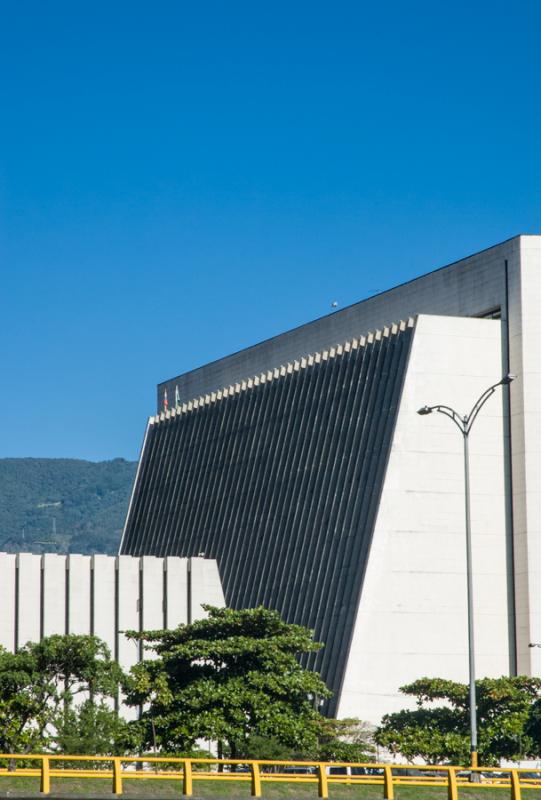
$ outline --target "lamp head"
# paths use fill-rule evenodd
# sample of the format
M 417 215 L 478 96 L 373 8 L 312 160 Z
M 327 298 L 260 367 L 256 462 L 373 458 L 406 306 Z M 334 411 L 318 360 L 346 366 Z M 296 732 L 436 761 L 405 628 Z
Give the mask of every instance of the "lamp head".
M 515 374 L 509 373 L 503 377 L 500 382 L 501 385 L 508 385 L 517 377 Z
M 426 405 L 422 407 L 416 412 L 420 415 L 427 415 L 431 413 L 432 413 L 432 408 L 428 407 Z

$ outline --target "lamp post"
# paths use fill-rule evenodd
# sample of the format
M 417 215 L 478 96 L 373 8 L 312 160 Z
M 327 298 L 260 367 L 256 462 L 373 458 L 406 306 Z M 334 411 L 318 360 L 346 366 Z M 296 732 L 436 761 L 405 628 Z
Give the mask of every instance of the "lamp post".
M 508 385 L 515 379 L 515 375 L 507 374 L 501 380 L 484 391 L 467 415 L 462 415 L 447 405 L 422 406 L 417 413 L 421 415 L 427 415 L 433 412 L 438 412 L 450 418 L 461 432 L 463 440 L 464 466 L 465 529 L 466 539 L 467 602 L 468 616 L 469 683 L 470 726 L 471 768 L 478 768 L 477 708 L 476 703 L 474 627 L 471 531 L 470 501 L 469 454 L 469 435 L 474 422 L 483 406 L 499 386 Z

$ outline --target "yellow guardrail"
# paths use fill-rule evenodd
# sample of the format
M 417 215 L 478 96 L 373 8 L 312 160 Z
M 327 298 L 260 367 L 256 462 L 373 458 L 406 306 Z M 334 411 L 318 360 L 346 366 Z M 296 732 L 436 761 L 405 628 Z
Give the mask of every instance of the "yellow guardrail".
M 541 772 L 515 768 L 467 768 L 456 766 L 418 766 L 398 764 L 269 760 L 242 760 L 236 759 L 153 757 L 120 757 L 38 754 L 0 754 L 0 776 L 0 788 L 3 778 L 36 777 L 40 779 L 40 792 L 46 795 L 51 792 L 51 779 L 111 779 L 112 795 L 122 795 L 125 780 L 177 780 L 182 782 L 182 794 L 187 797 L 193 796 L 193 781 L 249 781 L 251 797 L 261 797 L 264 783 L 308 783 L 317 784 L 319 798 L 329 798 L 329 786 L 337 784 L 354 785 L 381 785 L 384 800 L 394 800 L 394 790 L 396 786 L 447 787 L 448 800 L 458 800 L 460 787 L 470 786 L 507 789 L 512 800 L 521 800 L 523 790 L 541 789 Z

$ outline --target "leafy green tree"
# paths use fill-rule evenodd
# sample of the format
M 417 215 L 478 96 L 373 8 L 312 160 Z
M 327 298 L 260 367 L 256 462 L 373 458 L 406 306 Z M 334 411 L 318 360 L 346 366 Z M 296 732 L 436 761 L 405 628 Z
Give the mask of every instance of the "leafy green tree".
M 54 635 L 44 638 L 40 643 L 29 643 L 13 654 L 0 647 L 0 751 L 6 753 L 25 753 L 34 750 L 43 751 L 53 745 L 57 722 L 79 693 L 87 692 L 97 699 L 116 696 L 123 673 L 116 663 L 112 661 L 107 646 L 95 636 Z
M 271 737 L 261 736 L 257 734 L 252 734 L 247 742 L 243 756 L 249 759 L 264 760 L 287 760 L 301 757 L 295 749 L 283 744 L 275 738 Z M 306 758 L 306 753 L 303 757 Z
M 376 742 L 395 754 L 400 754 L 409 760 L 419 757 L 430 763 L 469 763 L 469 697 L 467 685 L 439 678 L 422 678 L 399 689 L 403 694 L 417 698 L 417 708 L 386 715 L 375 735 Z M 484 678 L 476 682 L 479 737 L 479 755 L 481 763 L 487 765 L 497 764 L 501 759 L 516 760 L 528 757 L 535 752 L 535 743 L 528 726 L 532 705 L 541 693 L 541 679 L 522 676 L 504 678 Z
M 55 730 L 53 738 L 55 751 L 68 754 L 119 755 L 138 751 L 140 744 L 136 729 L 118 715 L 115 709 L 102 700 L 87 699 L 80 705 L 70 705 L 56 717 L 54 722 Z
M 346 761 L 359 762 L 372 760 L 375 752 L 373 744 L 373 729 L 366 723 L 357 718 L 348 718 L 338 719 L 322 718 L 320 722 L 320 730 L 317 757 L 326 761 Z
M 141 729 L 144 746 L 168 752 L 184 752 L 192 748 L 197 739 L 213 740 L 233 758 L 247 756 L 254 736 L 272 739 L 281 745 L 301 750 L 312 750 L 317 747 L 320 715 L 313 707 L 310 696 L 329 697 L 330 693 L 317 673 L 302 668 L 297 660 L 300 654 L 318 651 L 321 645 L 313 641 L 312 633 L 304 627 L 284 623 L 278 613 L 262 607 L 237 611 L 205 606 L 209 617 L 173 630 L 128 634 L 134 639 L 142 639 L 146 648 L 154 651 L 156 658 L 144 661 L 132 668 L 127 691 L 127 704 L 145 707 L 140 720 L 136 723 Z
M 537 758 L 541 757 L 541 698 L 539 698 L 531 706 L 527 722 L 525 728 L 526 735 L 530 738 L 533 743 L 533 753 Z
M 373 729 L 367 724 L 356 718 L 334 719 L 321 716 L 318 722 L 318 736 L 312 751 L 304 745 L 301 749 L 288 747 L 273 738 L 259 736 L 255 734 L 251 736 L 245 754 L 247 758 L 274 760 L 293 759 L 310 759 L 328 761 L 354 761 L 363 762 L 373 760 L 375 752 L 373 744 Z

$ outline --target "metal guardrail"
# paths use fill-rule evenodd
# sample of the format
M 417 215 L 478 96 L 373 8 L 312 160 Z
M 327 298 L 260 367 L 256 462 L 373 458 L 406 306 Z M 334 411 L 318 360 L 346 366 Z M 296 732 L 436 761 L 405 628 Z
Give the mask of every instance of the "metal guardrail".
M 0 788 L 3 778 L 36 777 L 40 779 L 40 792 L 46 796 L 51 790 L 51 779 L 110 779 L 113 795 L 122 795 L 125 780 L 182 780 L 182 795 L 192 797 L 194 781 L 249 781 L 251 797 L 261 797 L 263 784 L 272 783 L 317 784 L 319 798 L 329 798 L 329 786 L 338 784 L 349 785 L 381 785 L 384 800 L 394 800 L 396 786 L 447 787 L 448 800 L 458 800 L 460 787 L 493 788 L 507 789 L 512 800 L 522 800 L 522 790 L 541 789 L 541 773 L 526 769 L 484 768 L 473 769 L 456 766 L 419 766 L 376 763 L 216 759 L 212 758 L 126 757 L 33 754 L 0 754 L 0 764 L 7 762 L 6 766 L 0 767 Z

